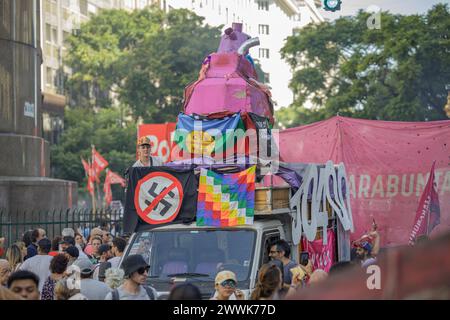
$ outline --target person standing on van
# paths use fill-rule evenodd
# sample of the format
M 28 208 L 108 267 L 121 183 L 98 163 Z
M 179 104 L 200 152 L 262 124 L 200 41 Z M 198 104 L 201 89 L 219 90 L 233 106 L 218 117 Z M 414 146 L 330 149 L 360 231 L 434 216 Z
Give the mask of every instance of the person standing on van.
M 163 161 L 159 157 L 155 157 L 151 156 L 152 148 L 151 143 L 149 138 L 145 136 L 139 138 L 137 143 L 138 147 L 138 155 L 139 159 L 133 164 L 133 167 L 140 167 L 157 166 L 161 166 L 163 165 Z
M 294 261 L 290 260 L 290 254 L 291 252 L 289 244 L 284 240 L 280 239 L 271 244 L 269 255 L 272 259 L 280 260 L 283 264 L 283 288 L 289 290 L 290 286 L 292 282 L 292 274 L 291 269 L 298 265 Z
M 155 289 L 149 286 L 145 286 L 150 266 L 145 261 L 142 255 L 136 254 L 127 256 L 123 261 L 121 266 L 124 270 L 124 276 L 126 279 L 122 285 L 115 289 L 106 296 L 105 300 L 156 300 L 157 297 L 157 293 Z

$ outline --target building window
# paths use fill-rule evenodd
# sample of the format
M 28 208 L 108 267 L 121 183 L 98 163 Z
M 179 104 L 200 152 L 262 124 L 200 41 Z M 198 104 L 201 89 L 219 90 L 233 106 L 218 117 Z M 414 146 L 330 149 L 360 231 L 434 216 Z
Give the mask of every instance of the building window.
M 58 42 L 57 29 L 54 27 L 52 27 L 52 42 L 53 44 L 57 44 Z
M 52 86 L 53 84 L 53 72 L 52 68 L 47 67 L 46 70 L 46 85 L 48 86 Z
M 69 32 L 65 31 L 63 31 L 63 43 L 66 43 L 67 41 L 67 40 L 71 34 Z
M 259 34 L 264 34 L 268 35 L 269 33 L 269 25 L 259 24 L 258 28 Z
M 51 29 L 52 29 L 50 24 L 46 23 L 45 26 L 45 40 L 50 43 L 52 42 L 51 37 Z
M 263 73 L 264 77 L 263 82 L 266 83 L 270 83 L 270 74 L 268 73 Z
M 259 0 L 257 1 L 258 5 L 258 10 L 263 10 L 268 11 L 269 9 L 269 4 L 268 0 Z
M 87 0 L 80 0 L 79 5 L 80 9 L 80 13 L 86 16 L 88 15 L 88 4 Z
M 259 58 L 267 58 L 268 60 L 269 56 L 269 49 L 263 48 L 259 48 Z

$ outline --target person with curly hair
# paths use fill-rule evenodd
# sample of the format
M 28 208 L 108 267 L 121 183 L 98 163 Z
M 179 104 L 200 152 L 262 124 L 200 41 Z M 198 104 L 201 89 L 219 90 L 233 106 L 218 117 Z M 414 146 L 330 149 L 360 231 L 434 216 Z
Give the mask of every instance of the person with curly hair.
M 274 264 L 269 263 L 262 265 L 258 272 L 258 280 L 256 286 L 251 295 L 250 300 L 279 300 L 278 292 L 283 287 L 283 281 L 281 272 L 279 268 Z
M 24 260 L 24 256 L 23 256 L 21 248 L 16 244 L 12 244 L 8 249 L 6 253 L 6 259 L 7 259 L 11 269 L 11 272 L 15 272 L 15 271 L 19 270 L 20 267 Z
M 41 295 L 41 300 L 54 300 L 55 285 L 57 281 L 61 280 L 64 276 L 64 274 L 67 268 L 69 260 L 65 254 L 58 254 L 51 260 L 50 265 L 50 270 L 51 274 L 46 280 L 43 287 Z

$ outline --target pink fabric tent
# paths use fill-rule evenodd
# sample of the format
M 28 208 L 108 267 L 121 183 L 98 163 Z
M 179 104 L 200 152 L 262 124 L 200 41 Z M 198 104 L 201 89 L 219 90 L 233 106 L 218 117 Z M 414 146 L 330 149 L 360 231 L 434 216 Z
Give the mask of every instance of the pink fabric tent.
M 350 181 L 351 200 L 355 229 L 352 239 L 357 238 L 369 229 L 374 217 L 382 238 L 382 245 L 387 246 L 406 244 L 413 225 L 415 214 L 421 194 L 427 181 L 432 162 L 436 159 L 436 179 L 441 211 L 441 224 L 434 229 L 431 235 L 450 229 L 450 121 L 416 122 L 393 122 L 355 119 L 336 116 L 328 120 L 282 131 L 280 135 L 280 153 L 286 162 L 304 162 L 323 163 L 330 159 L 335 163 L 343 162 L 346 166 L 347 174 Z
M 210 55 L 210 62 L 202 69 L 199 80 L 186 87 L 184 111 L 187 114 L 197 113 L 206 115 L 212 113 L 224 111 L 239 112 L 252 112 L 268 118 L 273 124 L 273 107 L 269 95 L 269 91 L 256 81 L 256 73 L 250 62 L 243 56 L 236 53 L 215 53 Z

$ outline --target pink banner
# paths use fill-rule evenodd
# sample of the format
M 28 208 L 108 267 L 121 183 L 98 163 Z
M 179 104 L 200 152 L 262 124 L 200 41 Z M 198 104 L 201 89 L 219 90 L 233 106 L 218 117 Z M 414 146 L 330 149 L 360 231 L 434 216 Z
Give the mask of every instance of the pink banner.
M 308 242 L 304 236 L 302 239 L 302 245 L 303 251 L 307 251 L 309 254 L 309 259 L 311 260 L 313 267 L 313 271 L 317 269 L 322 269 L 328 273 L 334 261 L 335 254 L 334 250 L 335 246 L 334 244 L 335 238 L 334 232 L 331 230 L 327 230 L 327 243 L 325 246 L 322 239 L 316 240 L 312 242 Z
M 441 224 L 434 229 L 431 236 L 450 229 L 450 121 L 410 122 L 396 122 L 354 119 L 337 116 L 325 121 L 282 131 L 280 135 L 280 153 L 286 162 L 323 163 L 330 159 L 336 164 L 341 162 L 345 164 L 349 181 L 351 202 L 355 231 L 351 236 L 354 241 L 369 229 L 374 218 L 381 237 L 381 246 L 407 245 L 420 197 L 428 180 L 430 166 L 436 160 L 435 180 L 440 200 L 441 214 Z

